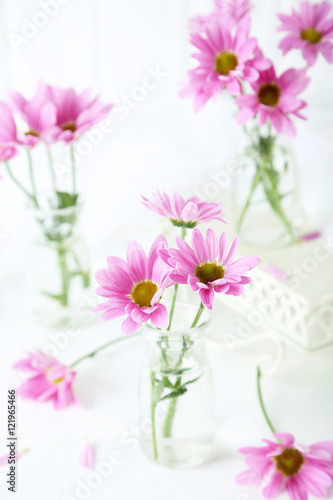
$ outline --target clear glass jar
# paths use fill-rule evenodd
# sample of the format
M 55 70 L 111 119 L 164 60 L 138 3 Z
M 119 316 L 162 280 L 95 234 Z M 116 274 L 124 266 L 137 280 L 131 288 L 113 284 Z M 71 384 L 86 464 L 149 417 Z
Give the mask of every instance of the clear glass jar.
M 30 294 L 30 305 L 32 313 L 39 324 L 49 327 L 65 327 L 71 321 L 81 315 L 90 290 L 90 279 L 89 262 L 87 248 L 80 231 L 78 223 L 82 205 L 77 205 L 66 208 L 58 209 L 33 208 L 34 227 L 33 236 L 28 253 L 27 272 Z
M 161 465 L 174 468 L 188 468 L 196 466 L 208 460 L 213 456 L 215 448 L 215 390 L 212 372 L 206 352 L 206 334 L 210 323 L 208 313 L 204 311 L 196 328 L 190 328 L 197 311 L 195 306 L 188 304 L 178 304 L 175 308 L 171 330 L 160 330 L 148 323 L 142 325 L 142 332 L 146 340 L 146 354 L 141 373 L 139 388 L 141 445 L 144 452 L 149 459 Z
M 298 186 L 299 186 L 298 174 L 295 160 L 289 147 L 282 143 L 285 139 L 282 135 L 274 134 L 269 126 L 260 127 L 254 123 L 251 128 L 245 129 L 246 137 L 241 151 L 236 160 L 236 173 L 233 177 L 234 185 L 234 209 L 237 220 L 236 231 L 244 241 L 253 245 L 262 246 L 283 246 L 294 242 L 297 238 L 304 216 L 301 209 Z

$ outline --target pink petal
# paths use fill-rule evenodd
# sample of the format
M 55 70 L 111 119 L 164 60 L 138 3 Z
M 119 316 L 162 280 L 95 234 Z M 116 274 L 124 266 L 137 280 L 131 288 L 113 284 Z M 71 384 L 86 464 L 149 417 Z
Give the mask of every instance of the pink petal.
M 159 304 L 157 309 L 150 315 L 151 322 L 158 328 L 164 329 L 168 327 L 169 322 L 169 318 L 167 310 L 164 305 L 160 304 Z
M 206 237 L 207 249 L 206 251 L 207 255 L 209 261 L 214 262 L 215 262 L 218 256 L 218 242 L 219 244 L 217 237 L 212 229 L 208 229 L 206 233 Z
M 282 487 L 283 483 L 283 477 L 282 473 L 278 473 L 274 475 L 269 483 L 266 487 L 264 487 L 262 491 L 264 498 L 273 498 L 278 495 Z
M 207 288 L 201 288 L 199 291 L 199 295 L 202 302 L 204 306 L 211 310 L 214 298 L 214 291 L 212 287 Z
M 206 250 L 205 241 L 202 234 L 201 233 L 198 229 L 194 229 L 192 235 L 192 246 L 194 254 L 198 262 L 199 263 L 203 263 L 207 262 L 208 258 L 208 256 Z
M 94 467 L 96 459 L 94 446 L 90 445 L 92 444 L 86 443 L 80 454 L 80 455 L 79 459 L 82 466 L 90 469 Z
M 253 485 L 260 484 L 261 482 L 261 477 L 258 471 L 254 470 L 248 470 L 241 473 L 235 477 L 235 481 L 239 484 L 248 485 Z
M 223 267 L 227 268 L 234 258 L 237 252 L 239 243 L 238 237 L 236 236 L 231 246 L 227 256 L 224 261 L 225 262 L 222 262 Z
M 122 323 L 121 328 L 122 333 L 126 334 L 130 334 L 133 333 L 139 329 L 141 325 L 140 324 L 133 321 L 131 317 L 128 316 L 124 322 Z

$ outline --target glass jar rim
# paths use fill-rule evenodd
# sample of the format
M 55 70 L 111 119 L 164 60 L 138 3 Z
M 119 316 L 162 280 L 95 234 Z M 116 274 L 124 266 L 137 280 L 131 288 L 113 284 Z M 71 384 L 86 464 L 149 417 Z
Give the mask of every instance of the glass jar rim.
M 192 329 L 190 324 L 184 328 L 171 328 L 170 330 L 164 329 L 159 329 L 149 321 L 141 325 L 141 331 L 145 338 L 152 339 L 156 339 L 168 337 L 176 340 L 185 335 L 187 335 L 193 338 L 198 338 L 204 336 L 211 324 L 211 319 L 207 309 L 205 307 L 199 320 L 198 325 L 193 328 Z M 181 303 L 181 302 L 175 305 L 174 314 L 179 310 L 183 312 L 185 308 L 188 311 L 193 311 L 193 320 L 198 309 L 196 305 L 189 303 Z M 170 308 L 170 303 L 165 305 L 169 311 Z
M 46 215 L 51 217 L 64 216 L 70 215 L 76 212 L 80 212 L 82 209 L 84 204 L 82 198 L 78 197 L 76 204 L 68 207 L 62 208 L 58 208 L 43 206 L 36 206 L 31 203 L 28 204 L 28 208 L 34 212 L 35 216 L 41 215 L 45 216 Z

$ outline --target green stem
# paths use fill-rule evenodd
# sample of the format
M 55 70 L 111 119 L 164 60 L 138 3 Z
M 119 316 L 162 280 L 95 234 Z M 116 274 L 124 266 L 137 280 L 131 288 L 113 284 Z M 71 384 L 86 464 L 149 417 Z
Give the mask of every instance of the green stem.
M 175 283 L 174 288 L 174 290 L 171 304 L 169 320 L 169 324 L 167 328 L 167 331 L 170 331 L 172 321 L 174 312 L 175 305 L 179 284 L 177 283 Z
M 264 184 L 264 188 L 269 202 L 272 208 L 277 214 L 280 218 L 286 227 L 287 231 L 288 231 L 292 238 L 294 238 L 294 235 L 292 227 L 282 208 L 280 201 L 280 197 L 276 183 L 273 178 L 269 170 L 263 169 L 263 175 L 266 177 L 263 179 Z M 271 186 L 271 191 L 267 185 L 267 180 Z M 266 185 L 265 183 L 265 179 L 266 178 Z
M 199 320 L 201 316 L 204 309 L 204 306 L 202 302 L 201 301 L 199 308 L 191 326 L 191 328 L 192 328 L 196 327 Z
M 76 183 L 76 175 L 75 158 L 74 151 L 74 147 L 71 143 L 70 150 L 72 166 L 72 187 L 73 195 L 75 195 L 77 190 Z
M 237 228 L 237 232 L 239 232 L 245 216 L 249 206 L 251 202 L 252 197 L 261 177 L 261 171 L 262 170 L 258 169 L 252 183 L 250 191 L 248 197 L 242 210 L 238 220 L 236 230 Z
M 62 285 L 62 291 L 60 297 L 60 302 L 62 306 L 67 307 L 68 305 L 68 295 L 69 291 L 70 277 L 67 264 L 66 255 L 66 250 L 62 246 L 60 241 L 58 241 L 57 248 L 59 265 L 61 273 Z
M 32 159 L 30 150 L 27 147 L 27 152 L 29 168 L 29 172 L 31 183 L 32 190 L 33 194 L 33 199 L 36 206 L 37 207 L 39 207 L 37 199 L 37 194 L 34 176 Z
M 261 387 L 261 374 L 260 369 L 261 368 L 257 367 L 257 387 L 260 405 L 264 416 L 267 423 L 269 427 L 273 434 L 275 433 L 275 430 L 269 418 L 265 408 L 262 396 Z
M 34 198 L 20 182 L 15 178 L 7 161 L 4 162 L 7 170 L 10 177 L 19 188 L 35 203 L 35 199 Z
M 163 433 L 163 437 L 167 438 L 171 437 L 172 431 L 173 420 L 175 415 L 177 404 L 178 398 L 174 397 L 176 398 L 171 399 L 170 403 L 169 404 L 168 409 L 164 423 L 162 433 Z M 181 386 L 181 377 L 178 377 L 175 385 L 177 386 Z
M 152 437 L 153 445 L 154 459 L 157 460 L 158 458 L 157 448 L 156 437 L 156 431 L 155 414 L 155 410 L 156 406 L 155 401 L 155 372 L 151 370 L 151 411 L 152 433 Z
M 179 285 L 178 283 L 175 283 L 171 306 L 170 311 L 169 324 L 167 330 L 168 331 L 170 331 L 172 321 L 173 317 L 176 300 L 177 295 L 178 291 Z M 185 240 L 186 234 L 186 227 L 182 226 L 181 229 L 181 238 Z
M 79 358 L 73 363 L 69 367 L 74 367 L 85 359 L 94 357 L 96 354 L 110 346 L 123 341 L 129 338 L 134 338 L 139 336 L 141 334 L 138 332 L 128 336 L 119 337 L 110 341 L 105 344 L 104 344 L 93 351 Z
M 173 422 L 176 410 L 178 398 L 174 398 L 170 401 L 167 413 L 164 423 L 163 428 L 163 437 L 167 438 L 171 436 Z M 204 305 L 201 302 L 198 310 L 191 326 L 193 329 L 198 323 L 204 309 Z M 177 368 L 181 366 L 183 358 L 186 348 L 184 348 L 184 337 L 183 340 L 183 349 L 177 364 Z M 176 382 L 175 387 L 181 387 L 182 381 L 181 376 L 178 376 Z
M 47 153 L 49 162 L 50 171 L 52 186 L 56 197 L 57 190 L 57 186 L 56 179 L 53 162 L 53 159 L 50 147 L 46 144 Z

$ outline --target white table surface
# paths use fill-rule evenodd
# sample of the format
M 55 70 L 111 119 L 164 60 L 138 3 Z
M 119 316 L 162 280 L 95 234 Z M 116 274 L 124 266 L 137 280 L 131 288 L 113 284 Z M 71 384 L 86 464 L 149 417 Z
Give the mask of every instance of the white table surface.
M 150 463 L 137 445 L 124 445 L 123 438 L 129 433 L 136 437 L 138 430 L 138 377 L 144 353 L 144 339 L 139 337 L 114 346 L 93 360 L 88 360 L 79 365 L 75 391 L 81 404 L 56 412 L 50 404 L 38 404 L 33 401 L 18 399 L 18 423 L 19 449 L 31 448 L 18 463 L 18 486 L 15 500 L 72 500 L 76 498 L 127 500 L 255 500 L 262 497 L 257 487 L 240 486 L 235 483 L 234 476 L 245 468 L 238 448 L 244 446 L 260 446 L 260 439 L 271 436 L 257 402 L 255 373 L 256 359 L 261 355 L 274 352 L 274 342 L 262 341 L 236 351 L 209 349 L 216 380 L 217 416 L 218 420 L 217 453 L 214 461 L 195 469 L 184 471 L 168 470 Z M 263 380 L 263 391 L 268 410 L 277 429 L 293 433 L 300 443 L 307 444 L 333 438 L 333 349 L 310 356 L 288 345 L 284 362 L 280 370 L 275 376 Z M 53 342 L 50 331 L 36 325 L 28 310 L 24 278 L 19 275 L 2 284 L 0 313 L 2 317 L 0 360 L 1 389 L 0 394 L 1 418 L 1 431 L 0 454 L 5 451 L 6 421 L 5 417 L 7 389 L 20 383 L 21 375 L 10 367 L 29 348 L 42 348 Z M 58 359 L 68 364 L 81 355 L 119 335 L 120 320 L 101 324 L 96 317 L 59 351 Z M 85 496 L 76 496 L 75 491 L 79 480 L 86 481 L 92 471 L 81 467 L 78 457 L 84 443 L 84 435 L 96 446 L 97 464 L 106 459 L 113 452 L 121 452 L 122 462 L 100 486 Z M 213 335 L 218 336 L 226 329 L 230 330 L 235 319 L 216 301 Z M 5 477 L 7 466 L 0 468 L 1 485 L 0 498 L 12 498 L 12 493 L 6 490 Z M 280 499 L 288 498 L 284 492 Z

